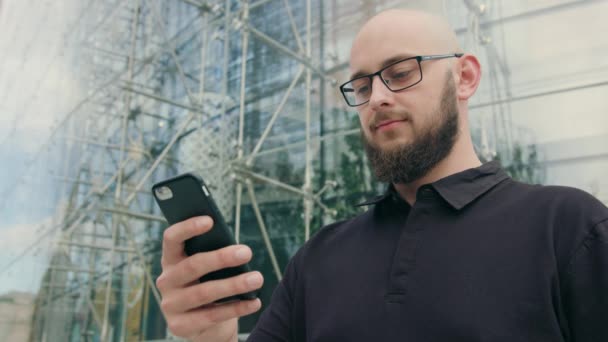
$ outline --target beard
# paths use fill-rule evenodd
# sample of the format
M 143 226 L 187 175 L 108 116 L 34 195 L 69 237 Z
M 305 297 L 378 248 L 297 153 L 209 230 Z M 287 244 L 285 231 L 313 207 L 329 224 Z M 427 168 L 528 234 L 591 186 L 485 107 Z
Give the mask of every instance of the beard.
M 407 184 L 419 179 L 430 171 L 451 152 L 458 135 L 459 127 L 458 119 L 459 113 L 457 105 L 453 76 L 448 74 L 441 96 L 439 108 L 432 113 L 428 113 L 431 124 L 428 128 L 413 137 L 413 141 L 393 148 L 384 150 L 377 146 L 365 136 L 361 129 L 361 137 L 372 170 L 378 180 L 382 182 L 389 182 L 399 184 Z M 408 112 L 406 116 L 413 117 Z

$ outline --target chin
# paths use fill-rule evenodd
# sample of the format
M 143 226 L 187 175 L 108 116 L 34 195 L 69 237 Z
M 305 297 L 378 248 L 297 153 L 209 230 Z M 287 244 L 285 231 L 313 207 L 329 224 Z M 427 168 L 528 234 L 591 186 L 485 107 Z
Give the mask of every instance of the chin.
M 410 138 L 403 136 L 402 131 L 400 135 L 392 136 L 384 135 L 380 136 L 376 136 L 375 143 L 377 147 L 383 150 L 390 150 L 410 144 L 412 142 Z
M 404 139 L 395 139 L 395 140 L 380 142 L 382 143 L 377 144 L 377 148 L 386 153 L 388 152 L 392 152 L 403 149 L 403 147 L 407 146 L 411 143 L 410 142 Z

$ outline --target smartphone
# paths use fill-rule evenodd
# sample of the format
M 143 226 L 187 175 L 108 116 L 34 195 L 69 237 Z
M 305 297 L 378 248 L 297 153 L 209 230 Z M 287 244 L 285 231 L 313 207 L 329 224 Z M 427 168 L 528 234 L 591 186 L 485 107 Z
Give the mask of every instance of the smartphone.
M 185 241 L 185 253 L 189 255 L 216 250 L 231 245 L 236 244 L 235 240 L 215 202 L 211 196 L 210 192 L 202 178 L 191 173 L 187 173 L 165 180 L 153 185 L 152 190 L 153 195 L 164 216 L 170 225 L 180 222 L 193 217 L 206 215 L 211 217 L 214 222 L 213 228 L 206 233 L 189 239 Z M 245 264 L 240 266 L 222 269 L 205 275 L 198 280 L 201 282 L 227 278 L 251 271 L 249 265 Z M 222 299 L 215 302 L 223 302 L 237 300 L 247 300 L 257 298 L 257 291 L 254 291 Z

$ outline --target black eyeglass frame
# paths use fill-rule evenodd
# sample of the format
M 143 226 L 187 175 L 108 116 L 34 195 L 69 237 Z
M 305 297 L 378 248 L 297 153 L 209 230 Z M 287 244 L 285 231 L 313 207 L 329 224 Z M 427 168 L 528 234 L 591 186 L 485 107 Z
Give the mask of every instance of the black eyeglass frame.
M 442 59 L 449 58 L 458 58 L 462 57 L 465 53 L 455 53 L 451 54 L 434 55 L 416 56 L 410 57 L 400 60 L 399 60 L 384 67 L 378 71 L 374 73 L 360 76 L 350 80 L 342 84 L 339 88 L 346 102 L 349 106 L 354 107 L 360 106 L 369 102 L 369 99 L 366 101 L 359 104 L 352 105 L 349 102 L 345 92 L 344 87 L 348 84 L 359 79 L 366 78 L 370 78 L 370 86 L 373 82 L 373 78 L 377 75 L 382 82 L 390 91 L 394 92 L 398 92 L 409 88 L 414 86 L 422 81 L 423 75 L 421 65 L 422 61 Z M 406 87 L 392 90 L 381 75 L 382 72 L 391 67 L 399 63 L 412 59 L 416 59 L 418 63 L 420 78 L 418 81 Z

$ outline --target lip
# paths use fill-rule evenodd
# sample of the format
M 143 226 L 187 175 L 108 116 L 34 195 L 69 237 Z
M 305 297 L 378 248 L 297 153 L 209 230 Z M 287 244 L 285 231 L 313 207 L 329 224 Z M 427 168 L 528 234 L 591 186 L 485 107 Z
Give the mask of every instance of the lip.
M 407 120 L 387 120 L 379 123 L 375 128 L 377 130 L 387 129 L 391 128 L 396 125 L 396 124 L 401 122 L 405 122 Z

